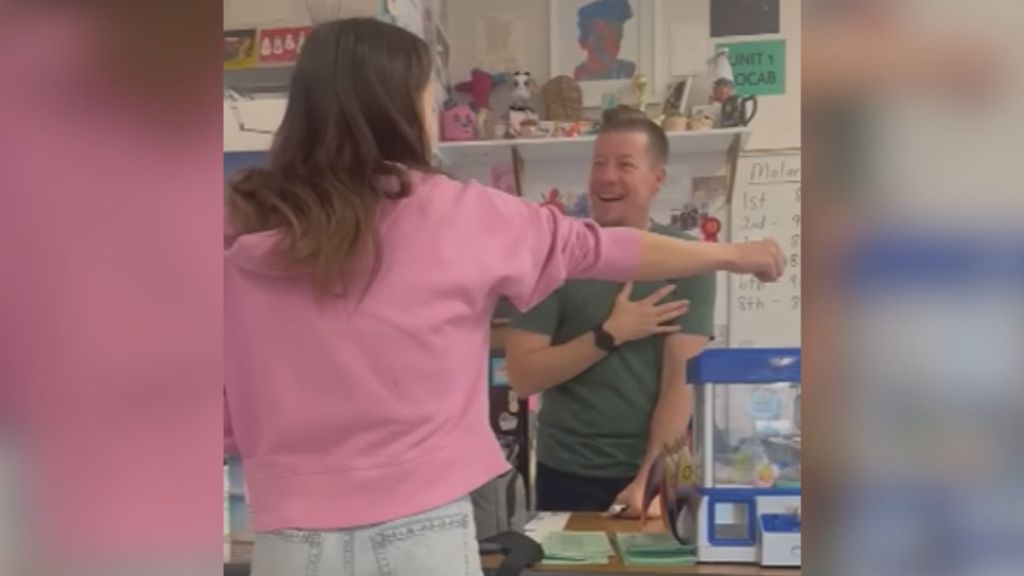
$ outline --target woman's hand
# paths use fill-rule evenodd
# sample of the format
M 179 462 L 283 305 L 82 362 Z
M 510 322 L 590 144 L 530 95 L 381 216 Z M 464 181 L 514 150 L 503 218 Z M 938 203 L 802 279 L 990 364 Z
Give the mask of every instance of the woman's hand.
M 735 251 L 734 265 L 730 271 L 734 273 L 751 274 L 761 282 L 775 282 L 781 277 L 786 268 L 786 258 L 778 244 L 774 239 L 761 240 L 737 243 L 732 245 Z

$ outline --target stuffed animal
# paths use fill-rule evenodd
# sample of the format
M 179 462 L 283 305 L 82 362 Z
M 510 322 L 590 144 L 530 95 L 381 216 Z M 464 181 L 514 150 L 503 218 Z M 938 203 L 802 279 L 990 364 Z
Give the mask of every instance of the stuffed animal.
M 516 71 L 512 76 L 512 104 L 510 109 L 520 111 L 525 111 L 534 112 L 531 103 L 531 99 L 533 95 L 537 90 L 536 84 L 532 78 L 530 72 L 524 72 Z
M 469 105 L 457 103 L 450 99 L 445 105 L 441 115 L 442 140 L 447 141 L 464 141 L 473 140 L 476 136 L 476 115 Z
M 506 119 L 508 127 L 508 135 L 513 138 L 523 136 L 525 122 L 528 130 L 540 120 L 536 112 L 532 107 L 530 100 L 536 89 L 536 85 L 529 72 L 517 72 L 511 75 L 512 83 L 512 102 L 506 115 Z
M 481 69 L 477 68 L 471 71 L 471 77 L 469 81 L 461 82 L 454 87 L 458 92 L 470 94 L 471 100 L 471 104 L 477 111 L 489 108 L 489 103 L 491 94 L 494 88 L 505 82 L 508 78 L 503 74 L 493 75 Z

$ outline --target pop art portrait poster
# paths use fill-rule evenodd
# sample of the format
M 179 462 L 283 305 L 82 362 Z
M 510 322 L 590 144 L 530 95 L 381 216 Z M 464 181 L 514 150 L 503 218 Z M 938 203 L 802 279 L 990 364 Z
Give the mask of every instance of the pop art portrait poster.
M 577 80 L 584 92 L 584 106 L 600 106 L 604 94 L 618 94 L 622 101 L 631 102 L 632 79 L 639 73 L 653 79 L 656 0 L 558 0 L 549 2 L 550 18 L 551 76 L 567 75 Z M 653 98 L 656 91 L 648 90 L 647 99 Z

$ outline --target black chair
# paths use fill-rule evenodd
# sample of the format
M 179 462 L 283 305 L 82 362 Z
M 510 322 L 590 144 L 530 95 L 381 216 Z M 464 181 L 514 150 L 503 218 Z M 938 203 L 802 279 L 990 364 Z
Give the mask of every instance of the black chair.
M 480 541 L 480 552 L 481 556 L 497 554 L 503 555 L 505 559 L 492 576 L 519 576 L 524 570 L 535 565 L 543 559 L 544 553 L 540 544 L 523 534 L 516 532 L 505 532 Z

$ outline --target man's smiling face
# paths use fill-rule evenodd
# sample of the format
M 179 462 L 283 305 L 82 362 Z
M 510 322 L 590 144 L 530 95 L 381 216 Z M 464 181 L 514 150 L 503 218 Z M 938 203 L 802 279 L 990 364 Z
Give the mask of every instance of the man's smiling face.
M 647 135 L 640 131 L 624 131 L 603 132 L 596 140 L 589 180 L 589 192 L 593 219 L 603 226 L 630 226 L 646 228 L 649 218 L 650 204 L 664 182 L 665 170 L 650 149 Z

